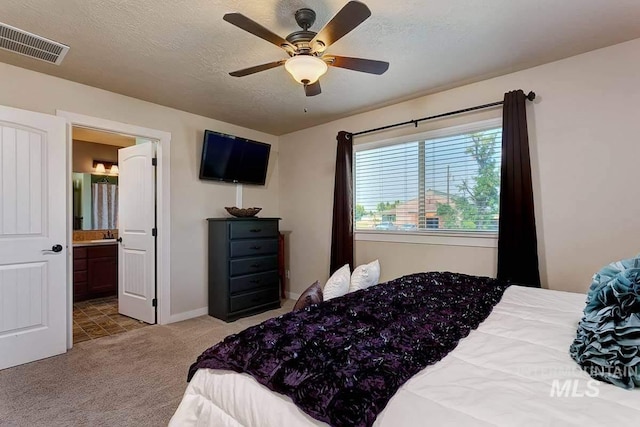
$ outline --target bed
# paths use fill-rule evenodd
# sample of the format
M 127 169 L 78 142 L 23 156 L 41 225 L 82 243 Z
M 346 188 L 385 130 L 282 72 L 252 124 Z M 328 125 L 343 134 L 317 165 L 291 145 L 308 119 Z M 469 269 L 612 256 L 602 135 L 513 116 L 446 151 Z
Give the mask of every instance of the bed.
M 433 426 L 548 426 L 635 425 L 640 417 L 640 393 L 597 382 L 579 368 L 569 355 L 568 349 L 576 334 L 576 329 L 584 307 L 585 295 L 509 285 L 484 321 L 461 339 L 456 347 L 439 361 L 417 372 L 396 391 L 372 424 L 380 427 Z M 218 369 L 197 369 L 189 384 L 180 405 L 170 422 L 170 426 L 310 426 L 327 425 L 299 409 L 290 397 L 274 392 L 248 374 Z

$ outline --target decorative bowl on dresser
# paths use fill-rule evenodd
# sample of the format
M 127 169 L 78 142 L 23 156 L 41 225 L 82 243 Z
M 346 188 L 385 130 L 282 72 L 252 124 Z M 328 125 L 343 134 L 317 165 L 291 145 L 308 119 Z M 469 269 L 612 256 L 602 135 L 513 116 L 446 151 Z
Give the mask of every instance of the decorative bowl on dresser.
M 225 207 L 228 213 L 235 217 L 254 217 L 260 212 L 262 208 L 258 207 L 243 208 L 233 207 Z
M 209 315 L 225 321 L 231 321 L 264 311 L 280 307 L 279 263 L 278 257 L 279 239 L 278 218 L 209 218 L 208 223 L 209 252 L 208 257 L 209 278 L 208 287 Z

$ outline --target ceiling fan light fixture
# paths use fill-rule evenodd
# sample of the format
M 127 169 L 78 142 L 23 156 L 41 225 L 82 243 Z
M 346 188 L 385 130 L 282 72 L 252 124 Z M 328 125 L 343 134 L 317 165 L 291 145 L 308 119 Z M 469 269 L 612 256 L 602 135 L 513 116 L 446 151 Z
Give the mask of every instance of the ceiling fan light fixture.
M 322 59 L 311 55 L 299 55 L 289 58 L 285 63 L 285 68 L 299 84 L 307 85 L 315 83 L 321 76 L 327 72 L 328 66 Z

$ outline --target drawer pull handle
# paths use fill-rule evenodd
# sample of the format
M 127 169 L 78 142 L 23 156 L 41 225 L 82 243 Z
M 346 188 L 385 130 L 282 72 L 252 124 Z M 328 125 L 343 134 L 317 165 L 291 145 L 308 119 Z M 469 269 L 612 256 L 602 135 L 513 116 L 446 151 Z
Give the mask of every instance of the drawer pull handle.
M 257 250 L 261 249 L 261 246 L 254 246 L 250 247 L 250 249 Z
M 263 231 L 259 228 L 255 229 L 250 229 L 250 232 L 255 233 L 257 233 Z
M 261 266 L 261 264 L 253 264 L 251 265 L 250 266 L 250 267 L 255 268 L 257 268 Z
M 259 279 L 253 279 L 255 280 L 250 280 L 250 283 L 256 283 L 256 284 L 261 282 L 261 280 Z

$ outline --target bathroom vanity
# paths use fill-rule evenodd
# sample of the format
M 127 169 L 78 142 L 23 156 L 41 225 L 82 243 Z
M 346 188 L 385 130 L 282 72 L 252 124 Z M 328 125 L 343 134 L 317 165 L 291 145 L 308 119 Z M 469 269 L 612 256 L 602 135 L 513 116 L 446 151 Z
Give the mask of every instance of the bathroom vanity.
M 117 295 L 118 289 L 118 261 L 117 252 L 118 246 L 115 240 L 109 241 L 99 241 L 75 242 L 73 245 L 73 268 L 74 302 L 108 296 Z

